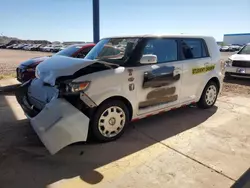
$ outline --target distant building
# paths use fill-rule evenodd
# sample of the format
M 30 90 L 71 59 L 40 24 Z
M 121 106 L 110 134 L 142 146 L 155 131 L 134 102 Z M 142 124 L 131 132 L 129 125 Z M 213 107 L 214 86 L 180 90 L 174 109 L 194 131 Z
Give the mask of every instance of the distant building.
M 250 43 L 250 33 L 239 33 L 237 34 L 224 34 L 223 41 L 223 43 L 227 45 L 232 44 L 238 44 L 242 45 L 245 44 Z

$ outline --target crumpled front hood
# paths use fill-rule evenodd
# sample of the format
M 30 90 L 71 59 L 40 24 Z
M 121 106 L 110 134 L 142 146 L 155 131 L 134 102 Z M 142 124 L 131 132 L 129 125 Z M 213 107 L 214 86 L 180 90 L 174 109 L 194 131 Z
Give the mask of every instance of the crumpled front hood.
M 45 60 L 51 57 L 45 56 L 43 57 L 36 57 L 23 62 L 19 65 L 22 67 L 32 67 Z
M 230 59 L 234 61 L 234 60 L 243 61 L 250 61 L 250 54 L 235 54 L 231 56 L 230 55 Z
M 54 56 L 46 60 L 39 64 L 36 68 L 36 77 L 53 86 L 54 85 L 57 78 L 61 76 L 67 76 L 72 75 L 77 71 L 83 68 L 95 63 L 97 61 L 88 60 L 84 59 L 80 59 L 62 56 L 58 55 L 59 56 Z

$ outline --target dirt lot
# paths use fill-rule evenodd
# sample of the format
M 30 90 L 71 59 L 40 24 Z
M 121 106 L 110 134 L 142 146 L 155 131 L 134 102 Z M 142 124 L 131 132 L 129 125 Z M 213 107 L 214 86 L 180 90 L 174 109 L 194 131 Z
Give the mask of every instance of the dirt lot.
M 52 53 L 42 52 L 35 52 L 19 50 L 12 50 L 0 49 L 0 75 L 6 75 L 15 74 L 15 71 L 18 65 L 22 62 L 31 58 L 42 56 L 46 56 L 51 54 Z
M 248 188 L 246 176 L 240 179 L 245 172 L 249 177 L 250 157 L 250 115 L 249 80 L 233 79 L 225 82 L 222 94 L 213 108 L 206 110 L 200 110 L 193 106 L 183 108 L 139 121 L 130 125 L 122 138 L 114 142 L 102 144 L 98 144 L 93 142 L 76 144 L 66 147 L 54 156 L 49 155 L 47 151 L 34 132 L 12 93 L 0 93 L 0 188 L 32 187 L 40 188 L 57 188 L 108 187 L 112 188 L 135 187 L 153 188 L 178 187 L 189 188 L 193 187 L 216 188 L 229 187 L 234 184 L 236 185 L 245 184 L 244 188 Z M 14 81 L 0 80 L 0 89 L 6 82 L 14 84 Z M 7 58 L 12 59 L 13 53 L 22 53 L 24 52 L 8 52 L 11 57 L 5 58 L 9 62 L 14 61 Z M 41 53 L 26 52 L 34 57 Z M 0 67 L 2 62 L 1 49 L 0 51 Z M 22 59 L 28 57 L 21 54 Z

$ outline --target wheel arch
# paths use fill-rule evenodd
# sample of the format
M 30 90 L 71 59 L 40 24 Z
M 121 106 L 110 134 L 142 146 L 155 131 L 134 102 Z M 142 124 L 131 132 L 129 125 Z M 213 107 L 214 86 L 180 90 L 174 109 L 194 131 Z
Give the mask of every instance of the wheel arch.
M 218 87 L 218 92 L 220 92 L 221 86 L 221 85 L 220 81 L 218 77 L 214 76 L 215 77 L 211 77 L 207 82 L 203 82 L 203 87 L 200 87 L 200 89 L 198 93 L 199 99 L 198 97 L 199 101 L 201 97 L 203 92 L 206 87 L 208 83 L 212 81 L 216 83 Z
M 133 107 L 130 101 L 126 98 L 122 96 L 116 95 L 117 96 L 112 96 L 102 101 L 99 105 L 100 105 L 111 100 L 119 100 L 123 102 L 127 107 L 129 111 L 129 120 L 131 120 L 133 115 Z
M 211 81 L 216 83 L 218 87 L 218 91 L 220 91 L 221 87 L 221 84 L 218 78 L 217 77 L 213 77 L 205 84 L 207 85 L 210 81 L 211 83 Z

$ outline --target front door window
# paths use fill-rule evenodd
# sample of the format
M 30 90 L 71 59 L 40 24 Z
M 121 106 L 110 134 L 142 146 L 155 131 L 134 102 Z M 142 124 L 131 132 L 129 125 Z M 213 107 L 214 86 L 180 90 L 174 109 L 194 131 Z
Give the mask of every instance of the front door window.
M 164 63 L 168 62 L 177 61 L 178 57 L 177 52 L 177 41 L 174 39 L 149 39 L 143 51 L 143 55 L 150 54 L 156 55 L 157 57 L 158 63 Z

